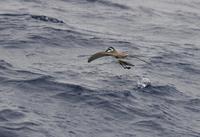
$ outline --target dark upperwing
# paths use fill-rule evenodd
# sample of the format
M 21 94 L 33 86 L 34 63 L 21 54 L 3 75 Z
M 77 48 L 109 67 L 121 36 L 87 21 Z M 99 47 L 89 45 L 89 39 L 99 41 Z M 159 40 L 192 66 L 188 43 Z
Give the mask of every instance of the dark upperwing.
M 94 60 L 102 57 L 109 56 L 113 56 L 112 53 L 106 52 L 98 52 L 94 54 L 88 59 L 88 63 L 89 63 Z

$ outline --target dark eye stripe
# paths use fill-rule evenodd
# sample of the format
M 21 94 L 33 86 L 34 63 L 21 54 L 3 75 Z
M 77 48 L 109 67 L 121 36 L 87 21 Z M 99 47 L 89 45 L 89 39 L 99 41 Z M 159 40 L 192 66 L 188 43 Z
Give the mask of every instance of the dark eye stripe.
M 109 47 L 106 51 L 106 52 L 110 52 L 114 51 L 114 48 L 113 47 Z

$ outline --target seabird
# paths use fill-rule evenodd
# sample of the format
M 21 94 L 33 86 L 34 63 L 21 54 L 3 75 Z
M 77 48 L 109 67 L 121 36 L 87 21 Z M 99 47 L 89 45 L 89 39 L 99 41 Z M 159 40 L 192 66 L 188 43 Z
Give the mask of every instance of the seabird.
M 116 48 L 110 47 L 105 51 L 98 52 L 94 54 L 88 59 L 88 63 L 89 63 L 96 59 L 107 56 L 111 56 L 116 58 L 117 60 L 118 58 L 118 63 L 125 69 L 130 69 L 132 65 L 133 67 L 134 65 L 126 61 L 120 60 L 125 58 L 129 55 L 128 54 L 124 52 L 120 52 L 115 49 Z

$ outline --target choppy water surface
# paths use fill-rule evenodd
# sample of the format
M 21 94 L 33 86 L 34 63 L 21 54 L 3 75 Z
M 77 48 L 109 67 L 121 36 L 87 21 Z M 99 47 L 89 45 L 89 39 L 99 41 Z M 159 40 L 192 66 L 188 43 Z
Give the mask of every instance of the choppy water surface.
M 39 0 L 7 0 L 0 2 L 0 137 L 200 137 L 200 13 L 200 0 L 153 0 L 149 1 L 141 0 L 52 0 L 45 1 Z M 111 58 L 103 58 L 88 64 L 86 59 L 95 52 L 103 50 L 110 46 L 126 51 L 151 63 L 152 66 L 134 59 L 128 60 L 136 66 L 129 70 L 125 70 Z M 150 85 L 144 85 L 146 80 Z

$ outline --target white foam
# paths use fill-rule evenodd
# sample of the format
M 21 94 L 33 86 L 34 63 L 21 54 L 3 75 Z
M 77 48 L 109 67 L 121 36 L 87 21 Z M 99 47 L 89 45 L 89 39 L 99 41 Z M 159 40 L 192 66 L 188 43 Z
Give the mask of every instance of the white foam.
M 151 85 L 151 82 L 148 78 L 144 77 L 140 77 L 137 82 L 137 86 L 140 88 L 144 88 Z

